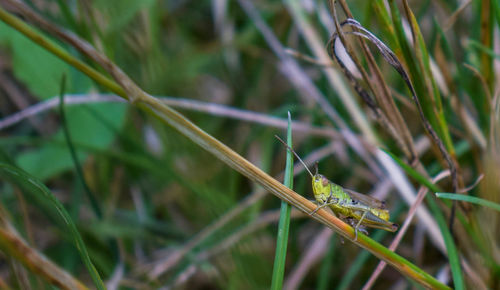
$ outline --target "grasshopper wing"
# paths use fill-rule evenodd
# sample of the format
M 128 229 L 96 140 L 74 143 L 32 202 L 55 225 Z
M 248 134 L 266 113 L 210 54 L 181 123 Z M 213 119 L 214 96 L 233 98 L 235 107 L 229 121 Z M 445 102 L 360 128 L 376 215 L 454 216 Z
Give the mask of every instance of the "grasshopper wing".
M 385 209 L 386 207 L 385 201 L 381 201 L 364 194 L 359 193 L 355 191 L 347 189 L 344 188 L 344 191 L 350 195 L 353 200 L 356 200 L 360 202 L 365 204 L 365 205 L 379 209 Z

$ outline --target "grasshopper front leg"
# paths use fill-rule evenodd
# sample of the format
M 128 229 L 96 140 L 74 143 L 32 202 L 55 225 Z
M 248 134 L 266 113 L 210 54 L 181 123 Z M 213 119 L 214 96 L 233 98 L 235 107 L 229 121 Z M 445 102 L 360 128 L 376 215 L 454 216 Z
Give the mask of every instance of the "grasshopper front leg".
M 317 208 L 308 215 L 313 215 L 320 209 L 332 204 L 336 204 L 340 201 L 339 200 L 338 198 L 334 198 L 333 195 L 332 189 L 330 189 L 330 193 L 327 199 L 321 204 L 316 207 Z

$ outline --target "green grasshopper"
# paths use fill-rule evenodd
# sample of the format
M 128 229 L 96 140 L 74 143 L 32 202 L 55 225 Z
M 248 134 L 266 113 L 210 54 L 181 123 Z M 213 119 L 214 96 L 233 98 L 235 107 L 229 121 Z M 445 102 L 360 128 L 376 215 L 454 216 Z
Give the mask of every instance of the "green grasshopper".
M 377 228 L 392 232 L 394 232 L 398 229 L 398 225 L 389 221 L 390 215 L 388 210 L 386 209 L 385 202 L 344 188 L 332 182 L 322 175 L 318 173 L 318 168 L 316 163 L 316 173 L 313 175 L 312 173 L 295 151 L 276 135 L 275 137 L 294 154 L 303 165 L 312 178 L 312 186 L 315 199 L 319 205 L 314 211 L 309 214 L 313 215 L 321 208 L 328 206 L 336 216 L 340 215 L 342 219 L 355 228 L 355 241 L 357 240 L 358 230 L 367 234 L 365 227 Z

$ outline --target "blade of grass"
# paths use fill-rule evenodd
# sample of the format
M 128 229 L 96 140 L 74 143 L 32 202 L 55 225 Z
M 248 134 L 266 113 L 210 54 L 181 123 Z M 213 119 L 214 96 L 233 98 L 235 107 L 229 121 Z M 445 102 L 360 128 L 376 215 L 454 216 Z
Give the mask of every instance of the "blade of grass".
M 390 44 L 387 46 L 391 47 L 395 54 L 400 57 L 402 56 L 402 52 L 396 37 L 395 34 L 396 33 L 390 16 L 386 7 L 386 2 L 382 0 L 375 0 L 371 1 L 370 0 L 374 13 L 373 17 L 376 17 L 381 26 L 382 32 L 387 40 L 386 41 Z
M 102 218 L 102 211 L 95 197 L 95 195 L 90 189 L 85 181 L 82 168 L 78 159 L 76 151 L 74 147 L 68 127 L 64 107 L 64 97 L 66 81 L 65 74 L 61 81 L 61 86 L 59 108 L 60 117 L 61 121 L 61 125 L 63 129 L 64 136 L 74 164 L 77 175 L 81 182 L 85 193 L 86 193 L 91 205 L 91 207 L 95 215 L 100 219 Z
M 500 3 L 497 1 L 492 1 L 494 12 L 495 17 L 496 15 L 497 24 L 500 28 Z
M 285 267 L 290 221 L 291 205 L 285 201 L 281 201 L 280 219 L 279 220 L 276 251 L 275 256 L 271 287 L 271 289 L 277 290 L 282 289 Z M 287 150 L 284 181 L 284 185 L 293 190 L 293 155 L 289 148 Z M 287 144 L 291 147 L 292 145 L 292 129 L 291 124 L 292 124 L 290 112 L 288 112 Z
M 430 209 L 433 213 L 437 223 L 441 230 L 446 247 L 447 250 L 450 267 L 452 274 L 455 289 L 465 289 L 464 280 L 457 249 L 452 235 L 448 227 L 448 225 L 444 216 L 441 212 L 438 205 L 434 199 L 430 195 L 426 195 L 426 200 L 429 205 Z
M 425 43 L 424 39 L 416 19 L 407 1 L 403 1 L 405 12 L 412 31 L 414 42 L 414 46 L 417 63 L 423 76 L 425 84 L 429 92 L 429 98 L 432 96 L 431 102 L 438 122 L 437 130 L 440 136 L 444 141 L 445 146 L 453 157 L 455 155 L 453 146 L 444 114 L 442 104 L 441 97 L 434 78 L 430 68 L 430 58 Z M 426 95 L 420 95 L 421 99 L 426 98 Z
M 423 77 L 418 67 L 412 54 L 412 51 L 408 42 L 406 38 L 405 30 L 404 30 L 400 13 L 395 0 L 389 0 L 390 9 L 391 13 L 393 26 L 395 34 L 388 35 L 396 38 L 396 43 L 398 43 L 400 48 L 400 52 L 402 53 L 406 62 L 406 68 L 409 69 L 409 74 L 415 87 L 416 95 L 421 96 L 427 96 L 426 90 L 424 84 Z M 434 128 L 436 124 L 435 116 L 431 110 L 428 98 L 422 98 L 422 107 L 425 112 L 425 116 L 430 119 L 429 121 Z
M 268 114 L 236 108 L 219 104 L 198 101 L 191 99 L 178 98 L 163 96 L 154 96 L 160 99 L 166 104 L 175 108 L 189 110 L 232 119 L 264 125 L 267 127 L 284 128 L 288 127 L 285 119 Z M 58 106 L 60 102 L 59 97 L 55 97 L 26 108 L 8 116 L 0 120 L 0 130 L 1 130 L 16 124 L 27 118 L 37 115 Z M 109 94 L 67 94 L 64 96 L 65 106 L 86 104 L 89 103 L 102 103 L 125 102 L 122 98 Z M 299 121 L 293 121 L 293 130 L 305 134 L 317 135 L 334 138 L 340 138 L 340 136 L 333 128 L 314 126 L 308 123 Z
M 492 7 L 494 1 L 481 1 L 480 24 L 480 42 L 486 47 L 492 49 L 494 41 L 493 33 L 494 29 L 493 23 L 494 23 L 494 7 Z M 480 56 L 480 70 L 483 76 L 486 80 L 490 89 L 494 88 L 494 81 L 495 77 L 493 67 L 493 61 L 492 56 L 486 53 L 481 52 Z
M 468 46 L 475 49 L 479 50 L 482 53 L 488 54 L 490 56 L 498 60 L 500 60 L 500 55 L 490 48 L 485 46 L 479 42 L 471 39 L 472 40 L 468 40 Z
M 23 193 L 29 194 L 34 198 L 33 201 L 36 205 L 42 208 L 44 212 L 52 216 L 59 216 L 61 223 L 69 233 L 73 240 L 74 244 L 78 251 L 86 267 L 92 278 L 97 289 L 106 289 L 88 254 L 87 249 L 75 225 L 67 211 L 61 203 L 44 184 L 39 181 L 33 176 L 14 166 L 3 163 L 0 163 L 0 177 L 22 189 Z
M 461 194 L 436 192 L 436 194 L 435 192 L 436 197 L 446 199 L 463 201 L 483 206 L 488 207 L 495 210 L 500 211 L 500 204 L 491 201 L 476 197 Z
M 66 76 L 64 74 L 61 83 L 61 88 L 59 98 L 59 108 L 60 120 L 63 131 L 63 134 L 74 165 L 77 176 L 90 203 L 93 212 L 99 221 L 103 221 L 103 213 L 95 194 L 90 188 L 87 183 L 84 176 L 82 167 L 78 158 L 76 150 L 70 133 L 65 111 L 65 98 Z M 111 239 L 108 241 L 109 249 L 113 252 L 113 256 L 118 260 L 120 259 L 119 255 L 117 239 Z M 79 191 L 74 193 L 77 198 L 72 198 L 74 206 L 75 215 L 78 216 L 80 207 L 79 203 L 81 199 Z M 103 117 L 99 120 L 106 126 L 106 125 L 110 126 Z M 114 127 L 109 130 L 117 131 Z M 99 116 L 93 116 L 97 118 Z
M 5 214 L 3 207 L 0 211 L 0 247 L 3 253 L 14 257 L 27 269 L 28 269 L 38 277 L 42 277 L 45 279 L 51 284 L 61 289 L 88 289 L 85 285 L 42 255 L 25 241 L 12 226 L 8 221 Z M 27 285 L 19 284 L 24 282 L 17 280 L 18 284 L 17 287 L 21 287 L 25 289 L 32 289 L 28 281 Z M 11 289 L 11 288 L 0 283 L 0 289 Z M 38 289 L 42 289 L 42 284 L 30 284 L 38 286 Z M 10 283 L 12 287 L 13 282 L 11 279 Z

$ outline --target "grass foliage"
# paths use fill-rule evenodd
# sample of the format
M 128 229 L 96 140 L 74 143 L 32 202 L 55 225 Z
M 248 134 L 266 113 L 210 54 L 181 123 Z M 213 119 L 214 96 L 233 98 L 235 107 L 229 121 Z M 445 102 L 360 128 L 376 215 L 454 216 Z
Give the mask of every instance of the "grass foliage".
M 174 1 L 25 1 L 4 0 L 0 2 L 0 247 L 4 262 L 0 267 L 0 287 L 31 289 L 71 288 L 150 289 L 164 286 L 183 289 L 209 288 L 220 289 L 356 289 L 423 286 L 444 289 L 494 289 L 500 286 L 500 214 L 500 4 L 496 1 L 380 1 L 252 1 L 248 0 Z M 396 234 L 370 229 L 371 239 L 360 233 L 359 241 L 352 242 L 353 229 L 322 209 L 311 218 L 312 181 L 299 164 L 293 169 L 292 155 L 273 136 L 286 134 L 291 147 L 292 131 L 294 148 L 311 166 L 318 160 L 319 172 L 337 184 L 385 200 L 393 221 L 401 226 Z M 178 109 L 182 116 L 163 103 Z

